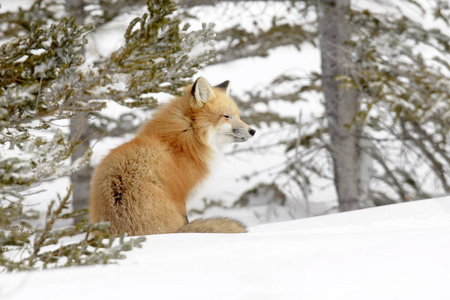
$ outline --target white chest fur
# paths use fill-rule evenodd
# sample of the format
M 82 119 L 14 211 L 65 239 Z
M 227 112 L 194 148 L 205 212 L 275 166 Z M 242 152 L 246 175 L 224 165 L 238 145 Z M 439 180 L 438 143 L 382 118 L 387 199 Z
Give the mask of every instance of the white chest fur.
M 204 180 L 200 182 L 191 190 L 186 199 L 186 206 L 188 211 L 192 206 L 198 206 L 199 203 L 203 203 L 202 199 L 208 194 L 212 194 L 211 193 L 210 189 L 214 180 L 214 174 L 220 172 L 221 166 L 223 162 L 223 153 L 222 149 L 213 149 L 213 154 L 209 164 L 209 172 L 207 176 Z

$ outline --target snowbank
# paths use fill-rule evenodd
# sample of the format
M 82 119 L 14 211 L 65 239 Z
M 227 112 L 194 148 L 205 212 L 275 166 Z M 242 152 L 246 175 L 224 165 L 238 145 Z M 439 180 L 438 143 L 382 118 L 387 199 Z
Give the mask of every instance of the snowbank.
M 382 300 L 393 299 L 450 299 L 450 289 L 447 282 L 450 277 L 450 197 L 446 197 L 299 220 L 252 227 L 249 234 L 233 235 L 211 234 L 176 234 L 149 236 L 144 247 L 128 254 L 129 258 L 116 265 L 85 267 L 13 274 L 2 274 L 0 278 L 0 299 L 197 299 L 334 299 Z

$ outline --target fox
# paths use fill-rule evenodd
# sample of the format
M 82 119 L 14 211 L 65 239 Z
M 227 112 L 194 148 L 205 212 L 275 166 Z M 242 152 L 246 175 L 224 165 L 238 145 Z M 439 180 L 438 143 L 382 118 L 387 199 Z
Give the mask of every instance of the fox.
M 125 233 L 130 236 L 172 233 L 200 232 L 207 233 L 245 233 L 247 228 L 240 221 L 222 217 L 207 219 L 199 219 L 189 222 L 187 216 L 186 202 L 198 186 L 210 173 L 214 158 L 227 144 L 245 142 L 255 135 L 255 130 L 241 120 L 237 106 L 229 95 L 230 81 L 226 81 L 216 86 L 211 86 L 204 77 L 199 77 L 193 84 L 184 88 L 184 95 L 174 98 L 157 110 L 151 119 L 144 124 L 133 139 L 112 150 L 96 167 L 92 177 L 89 204 L 89 215 L 91 224 L 101 221 L 110 222 L 110 233 L 115 234 Z

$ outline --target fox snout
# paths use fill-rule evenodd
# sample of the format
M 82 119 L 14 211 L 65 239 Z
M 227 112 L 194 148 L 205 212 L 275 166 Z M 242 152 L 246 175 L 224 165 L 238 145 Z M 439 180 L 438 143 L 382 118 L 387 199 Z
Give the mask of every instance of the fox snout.
M 234 128 L 236 129 L 232 129 L 234 140 L 234 142 L 244 142 L 255 135 L 256 131 L 255 129 L 251 128 Z

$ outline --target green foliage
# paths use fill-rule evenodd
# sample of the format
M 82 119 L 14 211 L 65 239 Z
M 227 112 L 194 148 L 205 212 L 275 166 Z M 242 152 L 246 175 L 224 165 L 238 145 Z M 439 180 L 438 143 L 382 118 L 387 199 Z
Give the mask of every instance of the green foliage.
M 48 24 L 49 20 L 57 20 L 58 9 L 61 5 L 56 2 L 41 0 L 35 0 L 29 9 L 19 8 L 17 12 L 11 12 L 7 11 L 3 13 L 0 13 L 0 22 L 3 26 L 0 32 L 0 39 L 3 39 L 15 36 L 23 35 L 32 30 L 31 28 L 34 24 L 38 26 L 44 26 Z
M 6 199 L 8 195 L 22 200 L 20 192 L 28 188 L 35 183 L 67 175 L 76 168 L 84 164 L 91 153 L 88 153 L 71 167 L 64 166 L 63 162 L 67 160 L 73 151 L 73 144 L 61 130 L 52 130 L 47 134 L 38 134 L 39 130 L 44 132 L 50 129 L 52 122 L 67 118 L 78 111 L 87 109 L 91 110 L 100 109 L 101 105 L 91 104 L 88 109 L 80 99 L 73 97 L 80 84 L 76 80 L 80 73 L 80 68 L 83 58 L 78 52 L 86 42 L 84 35 L 92 28 L 79 26 L 71 19 L 63 19 L 58 22 L 47 27 L 33 23 L 28 33 L 15 38 L 1 45 L 0 50 L 0 143 L 0 190 L 2 194 L 0 200 Z
M 65 267 L 77 265 L 105 264 L 113 260 L 126 258 L 121 252 L 130 250 L 134 247 L 140 247 L 145 238 L 143 237 L 125 240 L 124 235 L 120 235 L 119 239 L 108 234 L 109 223 L 88 224 L 86 220 L 82 220 L 77 225 L 60 229 L 54 229 L 56 221 L 73 218 L 80 215 L 86 215 L 86 210 L 73 213 L 68 213 L 70 202 L 71 188 L 66 195 L 62 198 L 58 196 L 58 204 L 54 200 L 49 204 L 43 228 L 33 228 L 28 224 L 23 223 L 22 226 L 2 226 L 5 230 L 0 231 L 0 264 L 6 271 L 23 270 L 29 270 L 54 267 Z M 75 241 L 70 241 L 69 237 L 75 237 Z M 22 252 L 18 256 L 17 252 Z M 63 238 L 67 241 L 62 242 Z
M 189 25 L 181 26 L 181 20 L 172 15 L 177 7 L 174 3 L 165 1 L 148 1 L 148 12 L 133 20 L 128 27 L 125 34 L 125 45 L 118 50 L 112 53 L 107 62 L 99 65 L 99 72 L 102 76 L 102 85 L 108 88 L 109 92 L 114 95 L 114 99 L 122 104 L 129 106 L 140 106 L 149 105 L 151 100 L 155 103 L 152 97 L 145 96 L 144 94 L 164 92 L 175 94 L 179 93 L 178 89 L 188 84 L 196 71 L 212 58 L 214 54 L 211 42 L 213 35 L 212 26 L 204 25 L 203 30 L 195 32 L 188 32 Z M 206 44 L 209 48 L 202 52 L 202 56 L 190 57 L 189 54 L 197 44 Z M 124 78 L 124 75 L 127 79 L 127 90 L 115 89 L 113 83 Z
M 158 106 L 153 94 L 161 92 L 179 95 L 180 88 L 190 83 L 194 74 L 214 57 L 215 53 L 212 42 L 214 37 L 213 24 L 204 24 L 202 30 L 190 31 L 188 23 L 183 25 L 181 19 L 175 13 L 176 5 L 170 1 L 147 1 L 147 12 L 130 23 L 124 35 L 125 44 L 109 56 L 101 59 L 96 64 L 96 72 L 89 75 L 98 78 L 98 84 L 94 84 L 87 91 L 90 97 L 111 99 L 127 107 L 139 107 L 143 109 L 152 109 Z M 137 125 L 133 122 L 138 118 L 131 112 L 120 117 L 120 120 L 113 120 L 99 113 L 93 113 L 97 122 L 91 124 L 92 131 L 98 131 L 111 136 L 118 136 L 135 130 Z M 109 131 L 105 130 L 109 125 Z
M 12 127 L 24 127 L 20 125 L 39 119 L 42 123 L 37 126 L 42 126 L 49 121 L 43 117 L 52 116 L 56 119 L 68 117 L 62 112 L 76 106 L 80 106 L 72 96 L 74 86 L 69 85 L 77 75 L 78 69 L 82 62 L 82 58 L 79 51 L 86 42 L 83 37 L 91 28 L 86 28 L 75 24 L 74 19 L 63 19 L 58 23 L 47 28 L 41 27 L 35 23 L 31 27 L 29 33 L 12 40 L 0 46 L 0 130 Z

